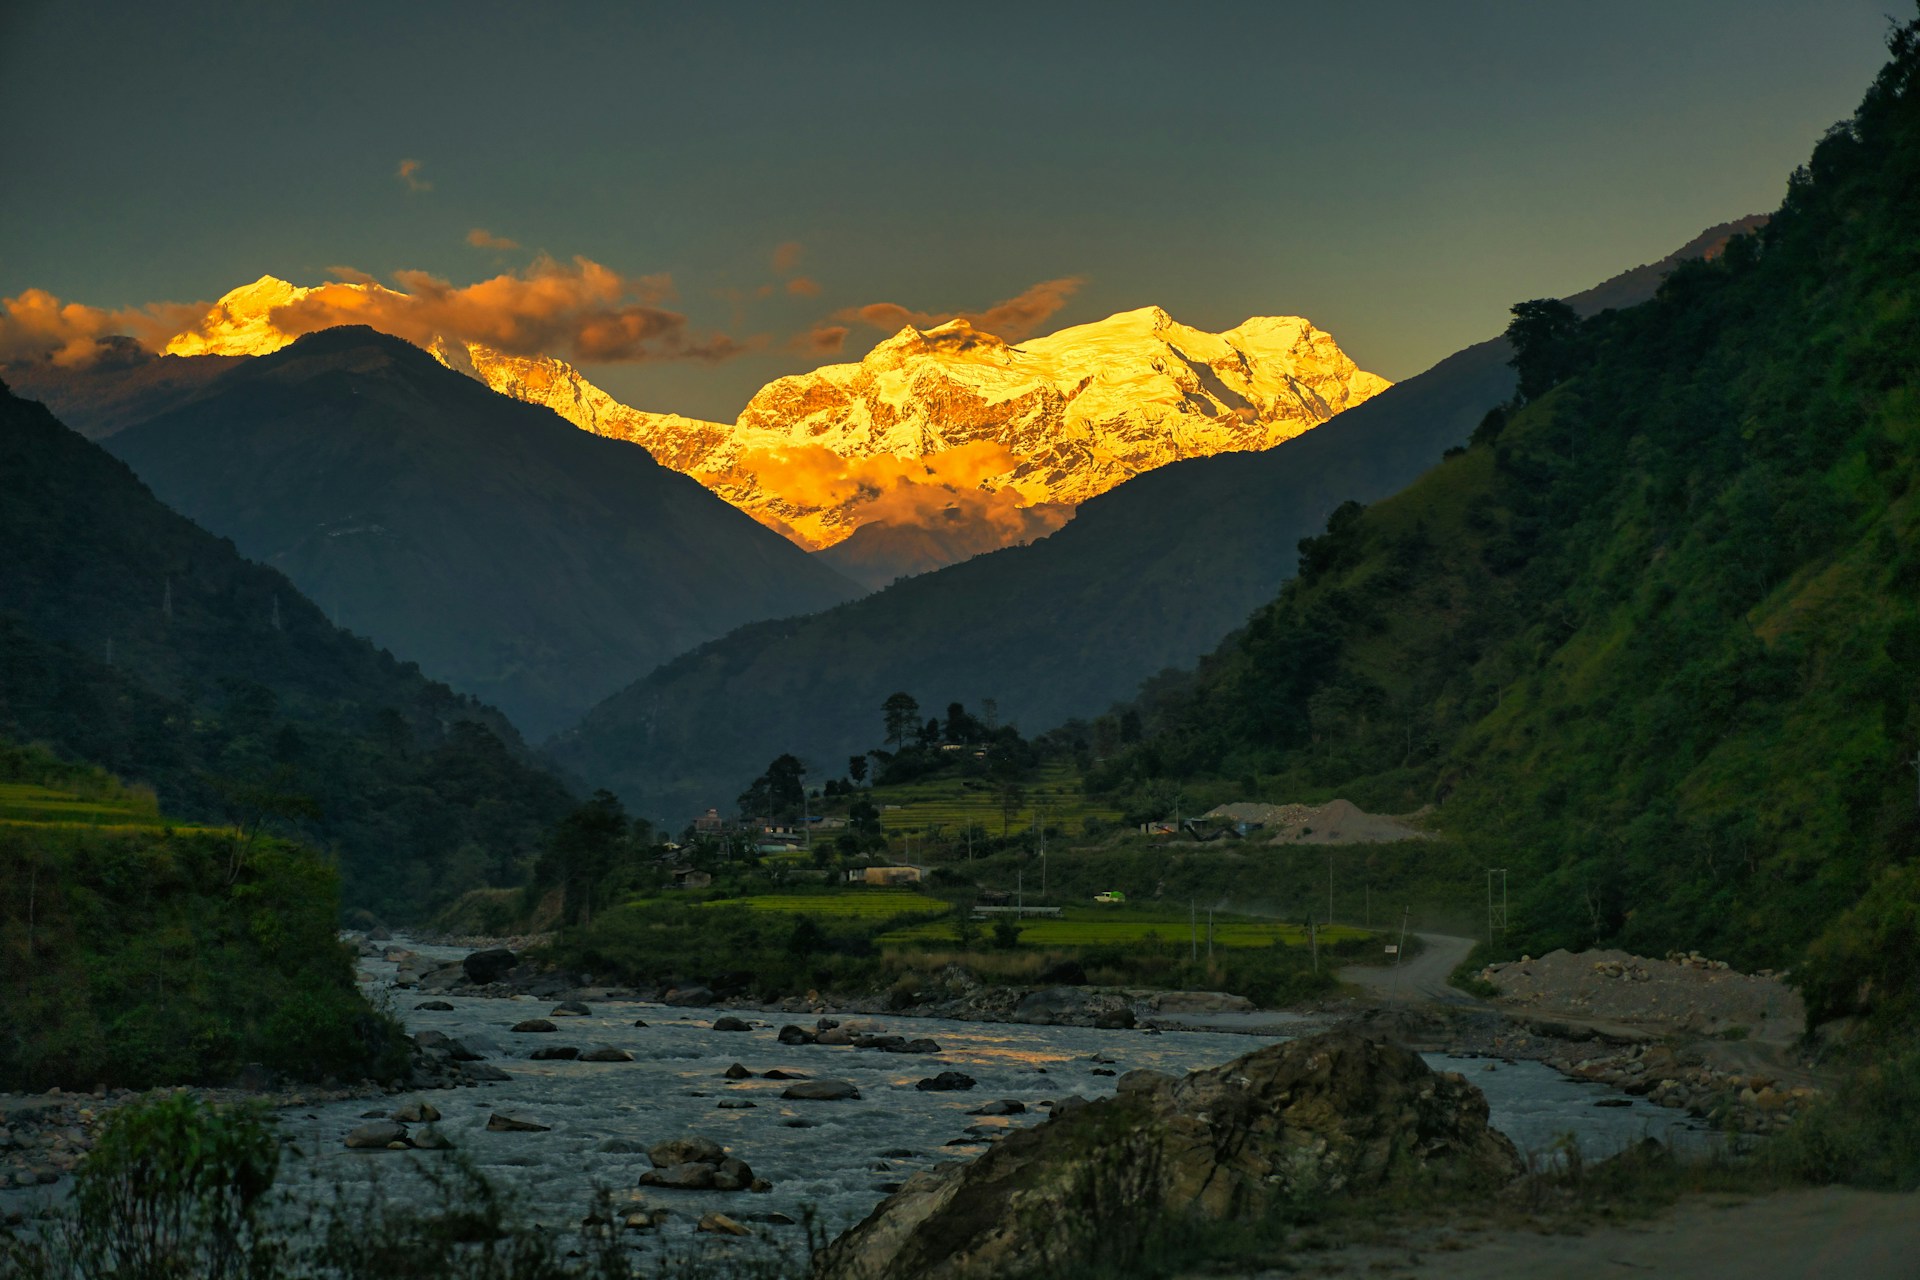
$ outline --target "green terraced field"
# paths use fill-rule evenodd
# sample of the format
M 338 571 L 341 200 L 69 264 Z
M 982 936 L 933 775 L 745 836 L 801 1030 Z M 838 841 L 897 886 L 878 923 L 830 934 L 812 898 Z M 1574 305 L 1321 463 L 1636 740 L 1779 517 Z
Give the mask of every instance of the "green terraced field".
M 756 911 L 851 919 L 879 919 L 908 914 L 943 914 L 951 910 L 951 905 L 945 901 L 908 890 L 874 888 L 856 889 L 842 893 L 770 894 L 706 902 L 704 907 L 745 906 Z
M 136 800 L 95 800 L 29 783 L 0 783 L 0 822 L 25 825 L 68 826 L 160 826 L 158 814 Z
M 882 827 L 889 836 L 912 834 L 958 838 L 968 825 L 977 825 L 992 837 L 1002 832 L 1003 814 L 991 783 L 984 779 L 945 778 L 902 785 L 874 788 L 870 798 L 881 811 Z M 1080 780 L 1069 764 L 1050 765 L 1023 786 L 1027 797 L 1004 824 L 1010 832 L 1031 828 L 1037 808 L 1045 823 L 1078 835 L 1089 817 L 1115 823 L 1122 816 L 1116 809 L 1088 801 L 1082 793 Z
M 1019 921 L 1021 945 L 1041 947 L 1091 947 L 1135 944 L 1157 941 L 1188 946 L 1192 939 L 1189 917 L 1166 914 L 1109 914 L 1072 908 L 1059 918 L 1028 918 Z M 1278 943 L 1290 946 L 1307 946 L 1307 935 L 1303 926 L 1267 921 L 1216 918 L 1213 927 L 1214 945 L 1235 948 L 1267 947 Z M 882 944 L 951 944 L 958 941 L 953 921 L 936 921 L 888 933 L 879 940 Z M 1363 930 L 1335 926 L 1321 929 L 1320 940 L 1329 943 L 1368 936 Z M 1203 914 L 1198 921 L 1199 943 L 1206 945 L 1208 925 Z

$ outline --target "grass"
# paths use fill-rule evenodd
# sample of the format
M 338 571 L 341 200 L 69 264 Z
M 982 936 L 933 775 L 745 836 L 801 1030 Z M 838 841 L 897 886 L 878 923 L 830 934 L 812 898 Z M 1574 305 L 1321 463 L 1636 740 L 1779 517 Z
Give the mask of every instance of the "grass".
M 1155 942 L 1191 943 L 1195 925 L 1186 914 L 1166 912 L 1114 912 L 1091 908 L 1067 908 L 1059 918 L 1031 917 L 1019 921 L 1021 945 L 1039 947 L 1093 947 Z M 1309 943 L 1305 927 L 1273 921 L 1215 917 L 1212 927 L 1213 946 L 1248 949 L 1278 945 L 1305 947 Z M 879 939 L 881 945 L 926 944 L 952 944 L 959 940 L 954 921 L 936 921 L 890 932 Z M 1370 936 L 1361 929 L 1333 926 L 1319 930 L 1323 945 Z M 1201 946 L 1207 943 L 1207 923 L 1202 918 L 1197 924 Z
M 810 915 L 829 918 L 875 920 L 913 914 L 946 914 L 952 905 L 935 897 L 904 889 L 870 888 L 838 893 L 787 894 L 767 894 L 738 898 L 711 900 L 700 905 L 708 907 L 743 906 L 757 912 Z
M 1023 785 L 1025 800 L 1009 815 L 1004 815 L 992 784 L 988 779 L 953 776 L 873 789 L 869 797 L 879 810 L 883 829 L 889 837 L 911 834 L 963 841 L 966 827 L 978 826 L 991 837 L 1001 834 L 1003 823 L 1010 833 L 1032 828 L 1037 810 L 1043 824 L 1079 834 L 1089 817 L 1105 822 L 1119 822 L 1121 811 L 1088 799 L 1083 793 L 1081 779 L 1070 763 L 1056 762 L 1043 767 Z
M 0 824 L 40 828 L 81 828 L 115 831 L 151 830 L 166 827 L 185 832 L 209 832 L 221 828 L 171 822 L 160 814 L 151 792 L 128 790 L 115 795 L 91 797 L 31 782 L 0 782 Z

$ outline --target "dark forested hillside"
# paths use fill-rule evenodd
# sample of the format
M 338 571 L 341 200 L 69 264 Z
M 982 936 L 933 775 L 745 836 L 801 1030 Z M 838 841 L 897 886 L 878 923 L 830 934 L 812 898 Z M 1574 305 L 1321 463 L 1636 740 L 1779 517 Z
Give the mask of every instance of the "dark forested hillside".
M 308 335 L 277 353 L 236 363 L 173 410 L 110 436 L 105 443 L 168 503 L 287 575 L 336 620 L 506 712 L 528 733 L 543 735 L 571 722 L 594 701 L 677 654 L 744 622 L 825 607 L 860 593 L 851 582 L 632 444 L 582 432 L 547 409 L 503 397 L 402 341 L 355 326 Z
M 1275 799 L 1337 794 L 1396 811 L 1436 802 L 1443 831 L 1515 877 L 1515 949 L 1605 943 L 1649 953 L 1696 945 L 1745 964 L 1808 964 L 1815 1012 L 1829 1014 L 1911 984 L 1920 949 L 1911 909 L 1860 909 L 1816 944 L 1841 913 L 1909 886 L 1920 841 L 1913 762 L 1920 737 L 1915 671 L 1920 658 L 1920 147 L 1920 51 L 1910 27 L 1855 119 L 1834 129 L 1790 182 L 1785 204 L 1764 229 L 1670 275 L 1651 303 L 1580 322 L 1539 303 L 1518 309 L 1519 369 L 1533 402 L 1487 419 L 1469 448 L 1390 501 L 1336 512 L 1325 533 L 1303 543 L 1301 576 L 1204 665 L 1188 687 L 1152 701 L 1147 741 L 1110 763 L 1101 782 L 1122 793 L 1175 779 L 1249 779 Z
M 0 469 L 7 497 L 0 505 L 0 736 L 39 742 L 156 788 L 170 813 L 281 826 L 339 852 L 347 902 L 400 914 L 420 912 L 476 883 L 516 881 L 549 824 L 570 806 L 563 786 L 527 762 L 516 734 L 499 714 L 335 627 L 279 573 L 242 559 L 232 546 L 163 506 L 121 463 L 61 425 L 41 406 L 0 390 Z
M 1073 522 L 1047 538 L 903 581 L 875 595 L 809 618 L 752 625 L 683 657 L 604 702 L 553 748 L 573 768 L 648 813 L 679 815 L 736 794 L 768 758 L 788 749 L 821 762 L 837 761 L 869 744 L 876 708 L 895 690 L 977 706 L 990 699 L 1029 731 L 1097 713 L 1166 667 L 1191 663 L 1267 601 L 1295 571 L 1298 539 L 1317 530 L 1343 499 L 1370 501 L 1407 485 L 1514 390 L 1507 343 L 1497 338 L 1466 349 L 1314 430 L 1266 452 L 1227 454 L 1160 467 L 1080 506 Z M 1714 227 L 1663 263 L 1638 268 L 1568 302 L 1586 312 L 1601 292 L 1611 299 L 1643 300 L 1678 260 L 1716 251 L 1735 226 Z

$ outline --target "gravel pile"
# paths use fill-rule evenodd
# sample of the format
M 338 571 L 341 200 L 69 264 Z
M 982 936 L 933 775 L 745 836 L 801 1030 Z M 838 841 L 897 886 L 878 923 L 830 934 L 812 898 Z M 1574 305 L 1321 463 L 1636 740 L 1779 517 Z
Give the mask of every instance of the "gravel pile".
M 1704 1035 L 1784 1040 L 1804 1029 L 1805 1015 L 1800 996 L 1769 970 L 1749 975 L 1691 953 L 1657 960 L 1615 950 L 1570 953 L 1560 949 L 1540 957 L 1487 966 L 1479 976 L 1498 987 L 1502 1001 L 1534 1013 L 1552 1013 L 1633 1023 L 1655 1023 Z

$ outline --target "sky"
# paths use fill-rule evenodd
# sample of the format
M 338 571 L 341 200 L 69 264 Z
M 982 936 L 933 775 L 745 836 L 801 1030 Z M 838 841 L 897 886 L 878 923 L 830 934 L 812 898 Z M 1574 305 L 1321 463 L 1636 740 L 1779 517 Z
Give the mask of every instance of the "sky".
M 902 323 L 966 314 L 1014 339 L 1153 303 L 1205 330 L 1264 314 L 1307 315 L 1364 367 L 1398 381 L 1501 329 L 1513 301 L 1573 292 L 1671 251 L 1711 224 L 1771 209 L 1823 130 L 1852 111 L 1883 59 L 1889 0 L 1615 0 L 1611 3 L 1085 4 L 358 4 L 85 4 L 8 0 L 0 6 L 0 119 L 9 123 L 0 180 L 0 300 L 34 296 L 51 325 L 81 312 L 207 301 L 267 273 L 308 285 L 366 277 L 438 298 L 443 314 L 581 363 L 594 380 L 637 407 L 729 421 L 766 380 L 860 354 Z M 184 312 L 143 312 L 151 329 Z

